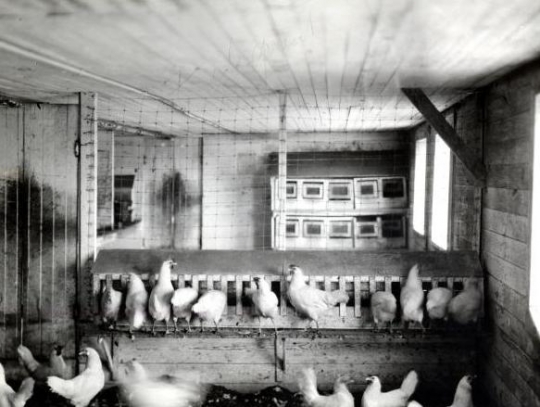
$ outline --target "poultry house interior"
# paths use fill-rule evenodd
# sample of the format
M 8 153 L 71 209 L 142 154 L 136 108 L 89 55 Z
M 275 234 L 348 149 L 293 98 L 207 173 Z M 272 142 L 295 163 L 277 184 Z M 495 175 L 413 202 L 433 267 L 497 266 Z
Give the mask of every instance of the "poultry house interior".
M 540 407 L 540 255 L 534 249 L 540 239 L 540 49 L 540 5 L 534 0 L 501 1 L 387 0 L 54 0 L 0 1 L 0 407 L 46 406 L 199 407 L 221 406 L 308 407 L 519 407 Z

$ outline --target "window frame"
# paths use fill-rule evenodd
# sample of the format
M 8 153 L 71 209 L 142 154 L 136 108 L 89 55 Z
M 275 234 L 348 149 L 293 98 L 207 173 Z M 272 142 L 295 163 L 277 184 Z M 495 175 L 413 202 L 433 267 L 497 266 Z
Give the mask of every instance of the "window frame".
M 422 237 L 427 237 L 427 231 L 426 213 L 427 205 L 426 203 L 428 194 L 427 182 L 428 168 L 428 137 L 427 136 L 415 139 L 415 145 L 414 154 L 415 159 L 414 166 L 412 200 L 412 230 L 418 235 Z M 417 179 L 417 151 L 419 142 L 424 142 L 424 169 L 423 184 L 424 188 L 423 195 L 423 199 L 421 211 L 415 212 L 415 207 L 417 204 L 419 198 L 416 193 L 418 184 Z M 417 230 L 415 226 L 416 213 L 422 214 L 422 222 L 423 230 L 421 231 Z
M 431 188 L 430 216 L 429 223 L 429 243 L 432 248 L 445 251 L 451 250 L 451 243 L 452 229 L 451 225 L 452 203 L 452 185 L 454 164 L 453 155 L 453 151 L 438 133 L 433 133 L 432 140 L 433 145 L 432 150 L 432 165 Z M 437 140 L 439 139 L 448 148 L 449 154 L 448 187 L 448 203 L 446 217 L 447 222 L 446 233 L 446 247 L 443 247 L 433 240 L 433 230 L 435 223 L 433 222 L 434 216 L 435 182 L 436 166 Z
M 540 296 L 537 294 L 540 289 L 540 275 L 538 268 L 540 265 L 540 253 L 532 249 L 535 244 L 537 245 L 540 240 L 540 211 L 534 211 L 534 203 L 540 200 L 540 92 L 534 94 L 533 100 L 534 114 L 534 120 L 531 143 L 530 153 L 531 185 L 530 191 L 529 222 L 529 240 L 528 244 L 529 254 L 528 258 L 529 286 L 527 303 L 529 315 L 538 334 L 540 334 Z

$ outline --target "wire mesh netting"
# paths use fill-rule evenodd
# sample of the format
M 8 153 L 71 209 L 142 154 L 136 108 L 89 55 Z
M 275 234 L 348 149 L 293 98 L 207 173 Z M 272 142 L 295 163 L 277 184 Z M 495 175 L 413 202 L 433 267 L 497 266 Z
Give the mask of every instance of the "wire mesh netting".
M 403 125 L 411 126 L 419 122 L 420 116 L 413 106 L 402 97 L 388 98 L 382 95 L 365 97 L 328 97 L 323 101 L 300 94 L 275 93 L 239 98 L 176 99 L 165 105 L 150 99 L 100 99 L 98 110 L 98 230 L 100 246 L 111 248 L 239 249 L 245 250 L 292 249 L 362 249 L 403 248 L 407 246 L 409 200 L 410 144 Z

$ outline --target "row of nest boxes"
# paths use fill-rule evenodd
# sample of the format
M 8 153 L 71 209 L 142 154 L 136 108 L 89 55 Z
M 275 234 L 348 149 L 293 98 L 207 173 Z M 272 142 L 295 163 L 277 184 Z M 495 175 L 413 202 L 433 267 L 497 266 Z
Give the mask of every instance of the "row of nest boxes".
M 363 216 L 347 217 L 285 216 L 285 244 L 287 249 L 364 249 L 405 248 L 407 244 L 407 217 L 400 215 L 381 215 L 377 216 Z M 272 227 L 274 248 L 283 248 L 283 241 L 278 232 L 281 225 L 281 216 L 275 215 Z
M 408 205 L 406 177 L 388 177 L 339 178 L 317 179 L 312 178 L 296 179 L 287 179 L 284 193 L 286 201 L 286 208 L 287 212 L 316 211 L 349 211 L 379 213 L 389 209 L 406 208 Z M 272 211 L 281 211 L 281 204 L 278 177 L 272 177 Z

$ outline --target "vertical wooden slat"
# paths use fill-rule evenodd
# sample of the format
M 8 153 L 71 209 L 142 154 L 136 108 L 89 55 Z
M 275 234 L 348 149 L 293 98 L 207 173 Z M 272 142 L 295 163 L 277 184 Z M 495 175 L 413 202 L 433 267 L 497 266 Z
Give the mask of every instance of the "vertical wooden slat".
M 88 278 L 96 253 L 97 198 L 97 93 L 80 93 L 79 99 L 80 115 L 79 113 L 80 124 L 79 163 L 80 167 L 79 180 L 79 197 L 80 201 L 79 226 L 79 233 L 80 237 L 78 251 L 78 292 L 83 308 L 87 308 L 90 300 L 87 298 L 83 300 L 88 295 L 87 284 Z
M 178 274 L 177 287 L 180 288 L 184 288 L 185 286 L 185 275 L 183 274 Z
M 346 285 L 345 276 L 339 276 L 339 281 L 338 279 L 339 285 L 339 290 L 345 292 L 346 290 Z M 339 315 L 342 317 L 346 316 L 346 303 L 340 303 L 339 308 Z
M 361 318 L 361 277 L 359 276 L 354 276 L 353 282 L 354 302 L 354 313 L 355 317 L 360 318 Z
M 214 288 L 214 276 L 209 274 L 206 278 L 207 284 L 207 289 L 209 290 L 213 290 Z
M 193 288 L 198 291 L 199 291 L 200 294 L 202 294 L 199 286 L 199 276 L 194 274 L 194 275 L 191 276 L 191 280 L 192 288 Z
M 92 294 L 93 304 L 92 311 L 92 315 L 96 316 L 99 315 L 99 298 L 101 291 L 101 283 L 100 276 L 95 274 L 93 275 Z
M 287 94 L 283 92 L 279 92 L 279 100 L 280 114 L 278 140 L 278 177 L 277 181 L 278 185 L 278 211 L 276 231 L 276 248 L 279 250 L 286 250 L 286 216 L 287 212 L 286 207 L 286 190 L 287 168 L 287 139 L 286 120 Z
M 316 283 L 316 277 L 314 276 L 309 276 L 309 286 L 313 288 L 316 288 L 317 284 Z
M 287 291 L 288 287 L 286 274 L 281 276 L 280 285 L 280 315 L 285 316 L 287 315 Z
M 236 309 L 236 315 L 242 315 L 243 310 L 242 307 L 242 292 L 243 290 L 242 277 L 241 275 L 237 275 L 236 277 L 235 275 L 235 281 Z
M 374 276 L 369 276 L 369 290 L 370 294 L 373 294 L 376 290 L 376 280 Z
M 221 290 L 225 295 L 228 299 L 228 279 L 227 275 L 222 275 L 221 278 Z M 229 314 L 228 313 L 228 306 L 226 306 L 223 313 L 225 315 Z
M 108 290 L 111 289 L 112 289 L 113 277 L 111 274 L 107 274 L 105 279 L 106 283 L 105 285 Z
M 388 276 L 389 277 L 385 277 L 384 282 L 385 280 L 385 291 L 387 292 L 391 292 L 391 289 L 392 277 Z
M 128 284 L 128 276 L 124 274 L 120 276 L 121 286 L 122 291 L 126 292 Z
M 331 277 L 329 276 L 325 276 L 324 279 L 324 291 L 331 291 Z
M 450 289 L 454 294 L 454 287 L 453 289 L 454 282 L 454 278 L 452 277 L 448 277 L 446 278 L 447 284 L 447 288 Z

